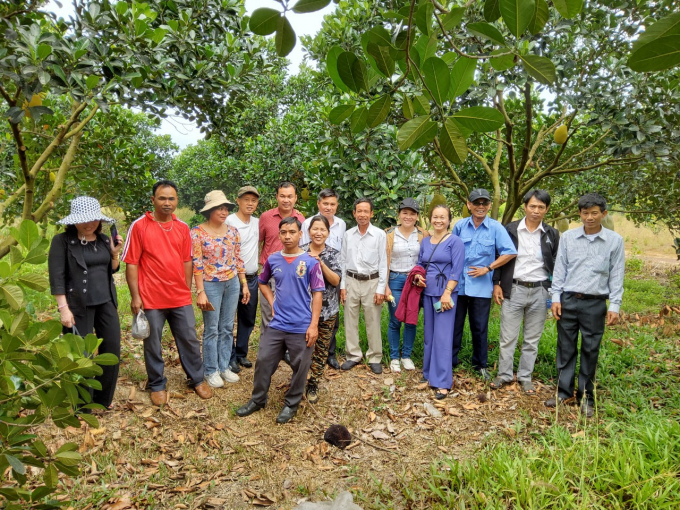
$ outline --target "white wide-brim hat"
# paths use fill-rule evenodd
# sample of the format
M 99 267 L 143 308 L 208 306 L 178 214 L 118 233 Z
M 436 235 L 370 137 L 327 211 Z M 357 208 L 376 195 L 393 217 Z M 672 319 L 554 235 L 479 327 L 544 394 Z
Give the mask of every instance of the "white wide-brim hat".
M 205 197 L 205 205 L 199 212 L 201 213 L 222 205 L 225 205 L 230 210 L 234 208 L 235 204 L 228 200 L 225 194 L 220 190 L 213 190 L 208 193 Z
M 101 207 L 99 203 L 95 198 L 84 196 L 73 199 L 71 203 L 71 213 L 67 216 L 57 222 L 57 224 L 66 225 L 72 225 L 89 222 L 97 220 L 110 223 L 115 223 L 114 219 L 106 216 L 101 213 Z

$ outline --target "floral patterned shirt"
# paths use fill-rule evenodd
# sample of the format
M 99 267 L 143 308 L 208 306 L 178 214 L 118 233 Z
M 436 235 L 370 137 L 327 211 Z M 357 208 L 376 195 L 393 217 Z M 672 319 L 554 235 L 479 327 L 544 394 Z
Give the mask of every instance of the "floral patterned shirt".
M 206 231 L 203 227 L 199 225 L 191 229 L 193 268 L 194 275 L 203 274 L 204 281 L 209 281 L 213 282 L 230 280 L 238 274 L 245 274 L 244 264 L 240 252 L 241 245 L 239 232 L 237 228 L 229 226 L 227 232 L 222 236 L 216 236 Z
M 320 316 L 321 321 L 329 320 L 339 312 L 339 299 L 338 286 L 331 286 L 324 276 L 325 289 L 323 293 L 323 299 L 322 310 Z M 342 273 L 340 258 L 340 251 L 326 245 L 324 249 L 319 255 L 324 264 L 340 277 Z M 300 248 L 308 252 L 310 251 L 311 243 L 307 243 Z

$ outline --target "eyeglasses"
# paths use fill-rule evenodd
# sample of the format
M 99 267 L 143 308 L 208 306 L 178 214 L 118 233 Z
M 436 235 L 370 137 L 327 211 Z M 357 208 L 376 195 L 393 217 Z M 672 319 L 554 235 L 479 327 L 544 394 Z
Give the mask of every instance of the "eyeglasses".
M 488 200 L 477 200 L 471 203 L 475 206 L 488 206 L 491 202 Z

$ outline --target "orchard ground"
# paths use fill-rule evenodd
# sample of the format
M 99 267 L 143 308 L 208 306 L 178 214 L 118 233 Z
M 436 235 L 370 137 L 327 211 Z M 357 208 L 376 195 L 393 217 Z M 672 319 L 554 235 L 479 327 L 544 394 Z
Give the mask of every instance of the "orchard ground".
M 141 344 L 130 336 L 129 294 L 122 273 L 117 278 L 123 332 L 121 370 L 113 411 L 100 416 L 100 429 L 50 429 L 53 447 L 67 441 L 77 441 L 87 461 L 79 478 L 62 480 L 64 495 L 72 508 L 250 508 L 254 506 L 289 509 L 305 498 L 316 501 L 331 498 L 341 490 L 351 490 L 362 508 L 672 508 L 680 499 L 680 307 L 680 271 L 668 232 L 636 227 L 619 217 L 615 227 L 625 237 L 628 257 L 622 324 L 605 332 L 598 370 L 598 416 L 593 421 L 581 422 L 575 407 L 564 407 L 555 412 L 544 407 L 542 402 L 554 393 L 556 328 L 552 318 L 546 324 L 534 373 L 539 389 L 538 396 L 525 396 L 516 384 L 494 393 L 465 366 L 456 372 L 456 384 L 449 399 L 435 402 L 431 391 L 419 382 L 421 372 L 374 375 L 363 365 L 347 373 L 328 370 L 322 384 L 319 403 L 313 406 L 303 400 L 296 419 L 284 426 L 274 424 L 291 371 L 283 362 L 274 376 L 266 409 L 247 418 L 236 418 L 234 410 L 249 399 L 254 369 L 242 369 L 240 382 L 215 391 L 214 399 L 202 402 L 187 386 L 169 330 L 163 338 L 170 403 L 161 409 L 152 406 L 144 386 L 146 378 Z M 353 442 L 344 452 L 324 442 L 323 433 L 331 423 L 341 423 L 352 431 Z M 494 306 L 490 327 L 490 365 L 498 359 L 499 308 Z M 50 297 L 39 294 L 31 297 L 40 314 L 57 315 Z M 422 358 L 422 335 L 419 329 L 414 357 L 419 366 Z M 253 334 L 249 358 L 256 359 L 258 330 Z M 467 329 L 462 360 L 469 360 L 471 351 Z M 383 314 L 384 350 L 386 354 L 387 310 Z M 342 326 L 338 346 L 344 344 Z

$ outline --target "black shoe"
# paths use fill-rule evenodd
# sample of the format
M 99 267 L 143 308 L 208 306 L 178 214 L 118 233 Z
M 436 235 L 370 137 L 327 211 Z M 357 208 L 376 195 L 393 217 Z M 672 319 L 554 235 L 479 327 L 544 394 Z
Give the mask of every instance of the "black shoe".
M 248 403 L 239 408 L 236 412 L 237 416 L 243 417 L 248 416 L 264 408 L 264 404 L 257 404 L 253 401 L 251 399 Z
M 348 360 L 344 362 L 340 368 L 345 371 L 350 370 L 359 364 L 359 362 Z
M 379 363 L 369 363 L 369 367 L 371 371 L 375 374 L 381 374 L 383 370 L 382 369 L 382 365 Z
M 231 360 L 229 364 L 229 368 L 233 373 L 238 374 L 241 370 L 238 363 L 236 359 L 232 360 Z
M 439 390 L 435 390 L 435 399 L 439 400 L 443 400 L 444 399 L 448 396 L 448 392 L 444 392 Z
M 291 407 L 285 406 L 282 410 L 277 417 L 276 422 L 282 424 L 284 424 L 288 422 L 296 415 L 297 411 L 297 407 Z
M 328 357 L 327 361 L 327 365 L 336 370 L 340 369 L 340 366 L 335 355 L 333 355 Z
M 309 402 L 313 404 L 317 403 L 319 399 L 317 386 L 311 384 L 307 386 L 306 393 L 306 397 L 308 401 Z
M 486 368 L 480 368 L 477 372 L 478 372 L 478 374 L 484 381 L 488 381 L 491 379 L 491 375 L 489 373 Z
M 288 366 L 292 368 L 291 365 L 290 353 L 287 350 L 284 354 L 283 360 Z
M 427 380 L 424 375 L 423 375 L 420 380 L 419 383 L 426 383 L 428 382 L 428 378 Z
M 252 368 L 253 365 L 251 361 L 244 357 L 240 358 L 237 358 L 237 363 L 245 368 Z
M 554 408 L 556 407 L 558 402 L 560 403 L 558 404 L 564 404 L 567 399 L 560 397 L 558 399 L 552 398 L 544 402 L 545 407 Z
M 594 415 L 594 405 L 590 403 L 584 398 L 580 406 L 580 411 L 581 415 L 583 415 L 588 419 L 593 417 Z

